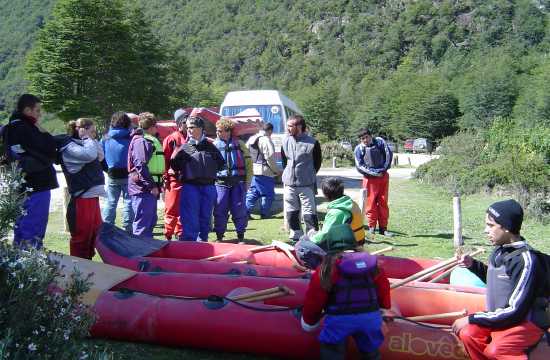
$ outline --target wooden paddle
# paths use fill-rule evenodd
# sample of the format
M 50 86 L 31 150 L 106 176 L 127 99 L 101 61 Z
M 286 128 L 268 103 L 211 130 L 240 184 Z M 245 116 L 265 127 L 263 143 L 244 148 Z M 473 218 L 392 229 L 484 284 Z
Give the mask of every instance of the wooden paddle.
M 455 318 L 466 316 L 468 313 L 467 309 L 463 309 L 462 311 L 434 314 L 428 315 L 424 315 L 409 317 L 405 318 L 408 320 L 420 322 L 422 321 L 425 322 L 438 319 Z
M 406 278 L 396 282 L 391 285 L 390 288 L 393 289 L 404 285 L 412 281 L 418 280 L 420 278 L 426 278 L 434 274 L 443 269 L 447 269 L 451 266 L 458 264 L 459 260 L 454 257 L 423 270 Z M 468 255 L 474 256 L 484 251 L 484 249 L 479 249 Z
M 369 254 L 373 255 L 377 255 L 381 254 L 385 252 L 392 251 L 394 250 L 394 247 L 392 246 L 388 246 L 388 247 L 374 251 Z
M 452 271 L 458 267 L 458 265 L 454 265 L 436 277 L 430 280 L 429 282 L 431 283 L 435 283 L 445 278 L 450 275 Z

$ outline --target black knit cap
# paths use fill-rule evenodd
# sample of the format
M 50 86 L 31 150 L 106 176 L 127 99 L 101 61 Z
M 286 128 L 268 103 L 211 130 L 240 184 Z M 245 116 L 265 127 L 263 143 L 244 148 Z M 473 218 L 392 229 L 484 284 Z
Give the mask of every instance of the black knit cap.
M 489 206 L 487 213 L 493 218 L 495 222 L 499 224 L 504 228 L 512 233 L 517 234 L 520 232 L 524 214 L 523 210 L 520 204 L 516 201 L 512 199 L 496 202 Z

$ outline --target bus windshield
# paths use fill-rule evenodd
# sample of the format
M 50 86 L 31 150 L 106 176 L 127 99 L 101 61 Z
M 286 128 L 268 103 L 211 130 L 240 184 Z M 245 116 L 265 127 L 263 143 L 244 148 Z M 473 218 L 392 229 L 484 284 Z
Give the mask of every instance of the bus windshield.
M 276 134 L 285 132 L 285 127 L 282 121 L 282 110 L 280 105 L 241 105 L 239 106 L 227 106 L 223 107 L 221 116 L 233 116 L 247 109 L 252 108 L 256 109 L 260 114 L 263 120 L 272 124 L 274 128 L 272 132 Z

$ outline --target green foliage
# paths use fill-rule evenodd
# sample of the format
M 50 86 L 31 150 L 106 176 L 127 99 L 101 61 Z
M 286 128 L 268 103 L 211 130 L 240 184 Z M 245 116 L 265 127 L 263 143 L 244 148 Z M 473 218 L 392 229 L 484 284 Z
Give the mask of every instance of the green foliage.
M 56 264 L 42 252 L 17 250 L 5 241 L 0 241 L 0 358 L 5 359 L 73 359 L 94 358 L 98 354 L 82 343 L 82 339 L 88 335 L 88 330 L 94 321 L 90 309 L 79 301 L 79 297 L 89 289 L 90 283 L 77 272 L 73 273 L 65 290 L 61 291 L 56 283 L 61 275 Z
M 335 157 L 340 160 L 340 163 L 343 163 L 343 166 L 352 166 L 354 163 L 354 157 L 353 150 L 349 150 L 344 148 L 339 142 L 335 141 L 330 141 L 326 142 L 321 142 L 321 148 L 324 160 L 328 160 L 332 161 L 332 158 Z
M 17 218 L 22 214 L 23 210 L 22 206 L 25 199 L 25 194 L 21 193 L 22 177 L 21 171 L 17 167 L 16 163 L 9 164 L 0 166 L 0 240 L 5 239 L 7 236 L 10 229 L 12 229 Z
M 494 189 L 505 190 L 512 193 L 524 206 L 536 216 L 542 219 L 550 219 L 550 205 L 548 201 L 550 193 L 550 128 L 543 126 L 528 128 L 508 119 L 496 118 L 490 128 L 483 132 L 461 132 L 454 136 L 444 139 L 441 144 L 441 158 L 420 166 L 415 175 L 426 182 L 447 188 L 451 191 L 459 191 L 463 193 L 476 193 L 483 189 L 490 190 Z
M 60 118 L 66 120 L 84 116 L 98 116 L 106 118 L 115 111 L 122 109 L 138 112 L 147 110 L 163 114 L 170 113 L 172 105 L 183 102 L 186 93 L 186 61 L 177 56 L 177 52 L 163 49 L 160 41 L 151 30 L 151 26 L 138 6 L 125 7 L 123 1 L 93 0 L 59 0 L 54 8 L 51 19 L 39 33 L 35 46 L 28 59 L 27 66 L 28 77 L 31 83 L 30 90 L 40 96 L 47 111 L 56 112 Z M 179 82 L 174 87 L 170 86 L 169 80 Z
M 340 108 L 335 95 L 336 89 L 328 83 L 322 82 L 305 90 L 302 98 L 297 100 L 307 120 L 308 127 L 314 135 L 319 134 L 323 134 L 329 140 L 333 140 L 338 139 L 343 132 L 343 120 L 340 113 Z

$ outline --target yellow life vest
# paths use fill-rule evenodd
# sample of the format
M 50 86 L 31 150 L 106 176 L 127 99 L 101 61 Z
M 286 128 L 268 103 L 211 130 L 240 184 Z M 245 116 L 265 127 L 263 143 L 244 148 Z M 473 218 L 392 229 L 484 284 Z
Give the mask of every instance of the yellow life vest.
M 364 217 L 362 212 L 357 203 L 354 200 L 352 207 L 351 215 L 352 213 L 350 226 L 353 232 L 356 242 L 361 245 L 363 244 L 365 240 Z
M 162 146 L 160 142 L 156 137 L 149 134 L 144 134 L 144 138 L 148 141 L 153 145 L 153 154 L 150 159 L 147 165 L 149 172 L 156 181 L 160 182 L 165 171 L 165 160 L 163 151 Z

